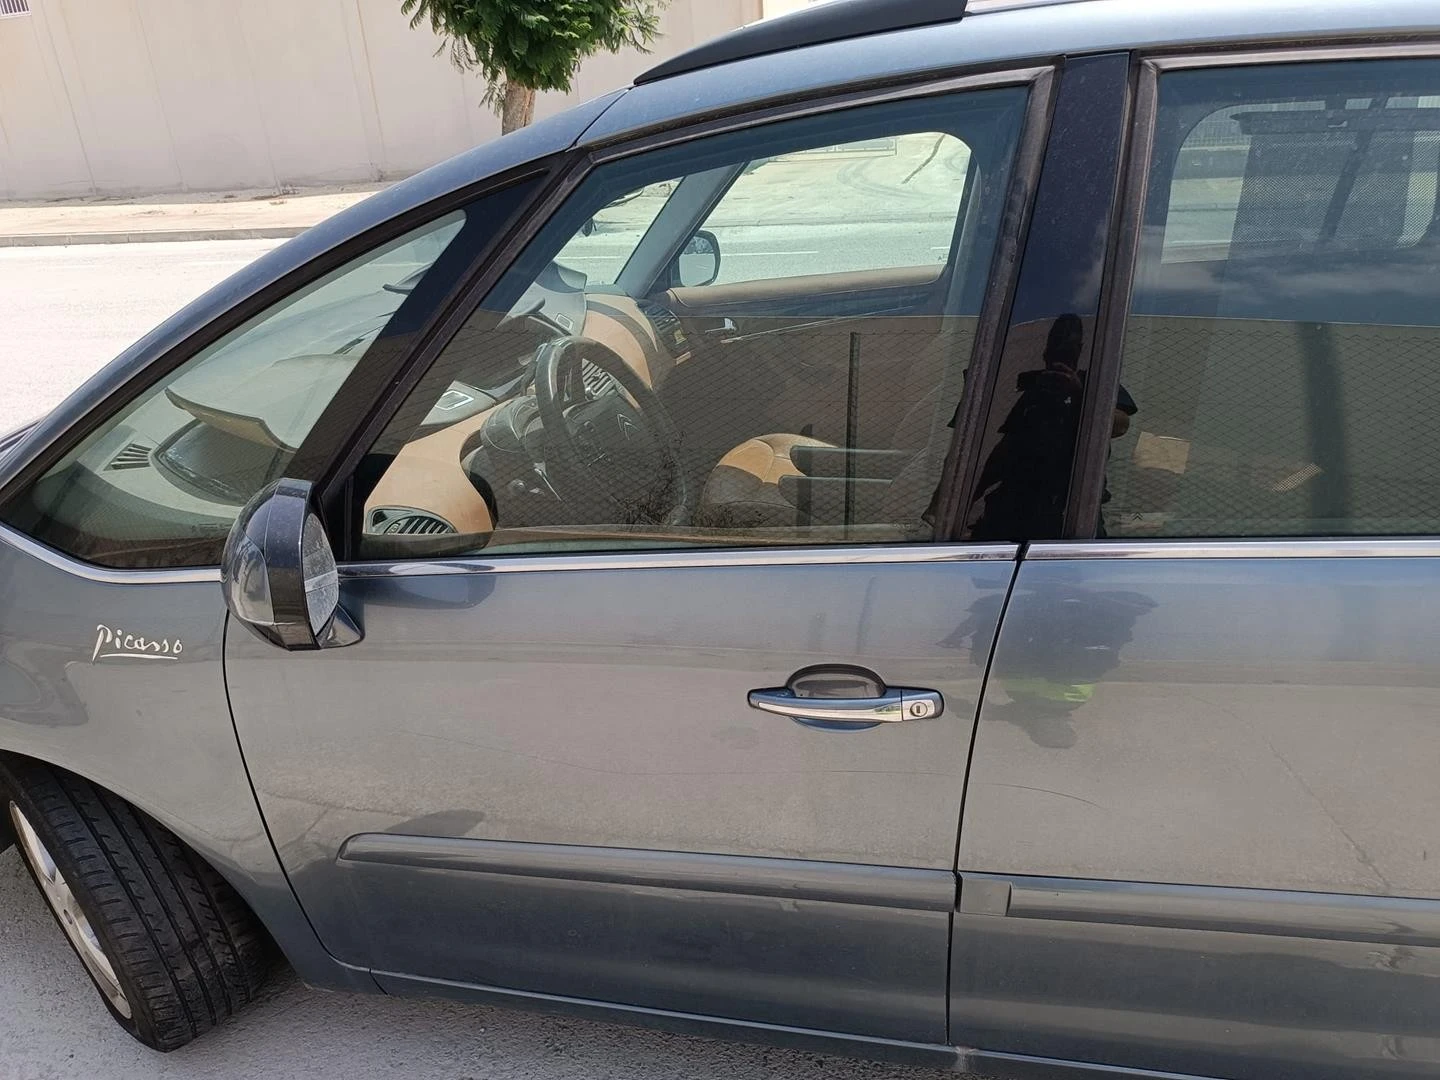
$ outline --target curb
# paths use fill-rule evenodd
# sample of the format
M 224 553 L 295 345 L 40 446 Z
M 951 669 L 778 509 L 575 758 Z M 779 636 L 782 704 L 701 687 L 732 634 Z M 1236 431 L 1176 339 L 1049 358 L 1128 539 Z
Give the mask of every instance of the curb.
M 150 242 L 193 242 L 219 240 L 288 239 L 306 231 L 309 226 L 266 228 L 222 228 L 179 230 L 161 230 L 0 235 L 0 248 L 14 247 L 64 246 Z

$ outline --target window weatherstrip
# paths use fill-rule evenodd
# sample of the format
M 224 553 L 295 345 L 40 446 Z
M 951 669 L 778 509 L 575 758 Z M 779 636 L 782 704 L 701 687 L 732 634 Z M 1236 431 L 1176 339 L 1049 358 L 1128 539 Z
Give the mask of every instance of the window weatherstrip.
M 339 567 L 341 578 L 352 579 L 440 575 L 619 570 L 649 570 L 810 565 L 858 565 L 933 564 L 1014 561 L 1020 552 L 1017 544 L 935 545 L 913 544 L 901 546 L 713 549 L 657 552 L 601 552 L 592 554 L 482 557 L 385 562 L 379 561 L 344 564 Z
M 1162 540 L 1139 542 L 1106 540 L 1053 542 L 1030 545 L 1025 554 L 1025 561 L 1088 560 L 1231 559 L 1397 558 L 1440 558 L 1440 538 L 1419 537 L 1415 538 L 1337 538 L 1238 540 Z
M 1146 58 L 1146 64 L 1162 74 L 1173 71 L 1246 66 L 1368 60 L 1428 58 L 1440 57 L 1440 40 L 1383 45 L 1332 45 L 1297 48 L 1258 49 L 1240 52 L 1216 52 L 1151 55 Z
M 0 543 L 41 561 L 48 565 L 74 577 L 103 584 L 142 585 L 195 583 L 219 583 L 221 579 L 220 570 L 216 567 L 133 570 L 110 569 L 82 562 L 38 542 L 26 535 L 0 523 Z

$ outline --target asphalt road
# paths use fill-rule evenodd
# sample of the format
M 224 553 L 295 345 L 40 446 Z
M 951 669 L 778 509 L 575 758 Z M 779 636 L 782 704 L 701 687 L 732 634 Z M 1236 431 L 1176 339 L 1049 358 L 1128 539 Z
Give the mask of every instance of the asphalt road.
M 343 1080 L 403 1076 L 410 1080 L 753 1080 L 935 1080 L 952 1074 L 858 1063 L 811 1054 L 665 1035 L 590 1022 L 453 1004 L 319 993 L 302 986 L 291 974 L 278 978 L 269 998 L 190 1047 L 165 1057 L 147 1051 L 113 1025 L 12 849 L 0 860 L 0 1080 L 209 1080 L 213 1078 Z M 187 301 L 275 244 L 268 241 L 232 241 L 200 244 L 146 244 L 45 249 L 0 249 L 0 431 L 44 411 L 132 341 Z

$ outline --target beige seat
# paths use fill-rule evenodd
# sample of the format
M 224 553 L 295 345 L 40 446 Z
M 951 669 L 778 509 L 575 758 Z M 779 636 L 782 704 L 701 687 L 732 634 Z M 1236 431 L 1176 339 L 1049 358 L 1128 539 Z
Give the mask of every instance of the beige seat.
M 783 477 L 804 475 L 791 458 L 791 451 L 798 446 L 829 446 L 833 444 L 804 436 L 784 433 L 763 435 L 748 440 L 725 454 L 716 465 L 702 491 L 696 511 L 696 525 L 712 528 L 754 528 L 796 526 L 800 511 L 781 494 L 780 482 Z
M 740 529 L 840 525 L 846 512 L 846 482 L 838 477 L 807 493 L 804 507 L 786 496 L 785 478 L 806 476 L 794 460 L 793 451 L 806 446 L 834 448 L 834 444 L 806 436 L 780 433 L 753 437 L 722 456 L 702 489 L 694 524 L 706 528 Z M 909 460 L 889 479 L 858 479 L 851 482 L 859 523 L 918 524 L 927 511 L 939 479 L 950 435 L 947 421 L 952 410 L 944 408 L 939 386 L 913 407 L 889 448 L 910 454 Z
M 975 328 L 973 319 L 910 318 L 869 321 L 862 342 L 859 445 L 870 449 L 902 451 L 911 455 L 908 463 L 887 479 L 860 479 L 848 485 L 841 478 L 823 479 L 792 502 L 786 495 L 785 478 L 806 475 L 791 457 L 796 447 L 836 447 L 836 443 L 798 434 L 778 433 L 752 437 L 721 456 L 701 492 L 694 520 L 697 527 L 725 529 L 784 528 L 842 525 L 847 514 L 847 485 L 856 523 L 917 524 L 929 507 L 950 439 L 949 425 L 960 392 L 963 370 L 955 361 L 968 359 Z

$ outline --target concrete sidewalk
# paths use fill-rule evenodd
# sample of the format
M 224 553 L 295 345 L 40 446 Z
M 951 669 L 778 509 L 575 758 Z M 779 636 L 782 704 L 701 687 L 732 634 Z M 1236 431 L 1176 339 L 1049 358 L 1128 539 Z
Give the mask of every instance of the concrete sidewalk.
M 302 190 L 292 195 L 266 192 L 196 193 L 138 198 L 131 200 L 95 198 L 57 201 L 0 202 L 0 247 L 235 239 L 271 239 L 292 237 L 322 220 L 362 200 L 385 186 L 379 184 Z

